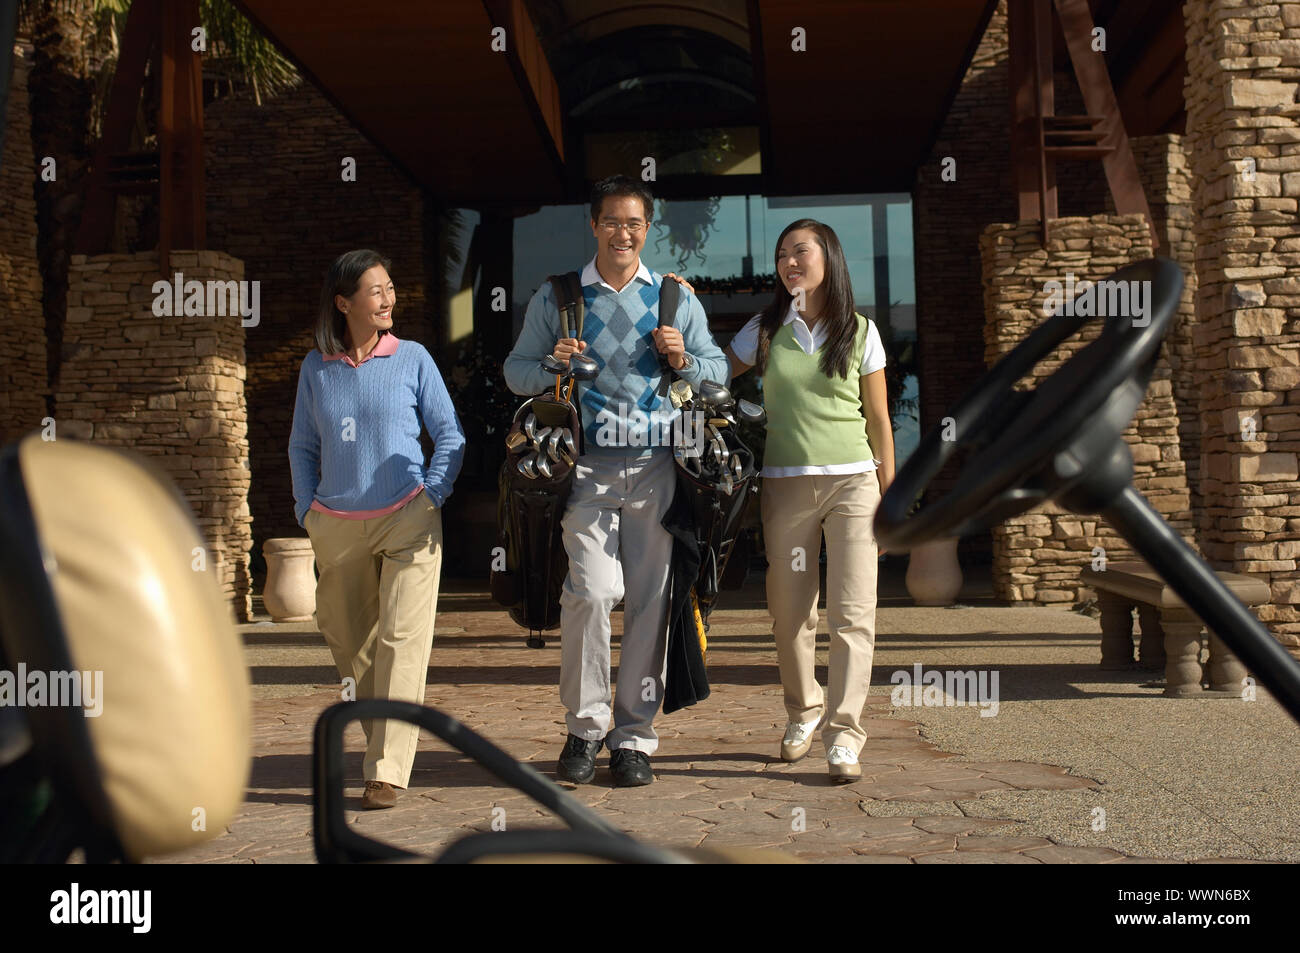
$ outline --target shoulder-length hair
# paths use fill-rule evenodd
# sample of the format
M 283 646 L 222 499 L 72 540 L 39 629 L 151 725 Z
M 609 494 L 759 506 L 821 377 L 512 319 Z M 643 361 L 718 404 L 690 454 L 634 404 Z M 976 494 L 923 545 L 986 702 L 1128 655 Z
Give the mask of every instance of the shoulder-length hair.
M 370 249 L 356 249 L 339 255 L 331 265 L 323 284 L 314 335 L 315 346 L 323 356 L 340 353 L 345 350 L 346 318 L 335 304 L 335 296 L 350 297 L 356 293 L 361 278 L 367 270 L 379 264 L 391 272 L 391 261 L 380 253 Z
M 774 264 L 779 264 L 778 253 L 788 234 L 799 229 L 812 230 L 823 252 L 825 265 L 822 286 L 825 291 L 825 305 L 819 320 L 826 322 L 827 334 L 820 361 L 820 370 L 829 377 L 837 376 L 847 379 L 857 330 L 854 300 L 849 271 L 840 241 L 831 227 L 815 220 L 804 218 L 791 223 L 781 233 L 774 251 Z M 780 278 L 779 269 L 774 298 L 761 314 L 756 372 L 760 375 L 764 372 L 769 355 L 771 341 L 782 326 L 794 298 Z

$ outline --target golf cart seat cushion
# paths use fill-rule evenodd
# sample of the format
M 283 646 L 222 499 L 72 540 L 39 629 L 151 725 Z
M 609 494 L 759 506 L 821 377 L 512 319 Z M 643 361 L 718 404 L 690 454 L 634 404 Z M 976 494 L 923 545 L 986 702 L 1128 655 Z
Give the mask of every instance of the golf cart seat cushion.
M 131 860 L 179 850 L 221 833 L 242 802 L 250 764 L 249 680 L 230 609 L 216 582 L 214 557 L 200 536 L 189 510 L 168 479 L 139 456 L 70 440 L 46 442 L 32 435 L 19 446 L 22 476 L 44 552 L 53 559 L 47 566 L 72 664 L 78 671 L 102 671 L 102 714 L 86 719 L 103 786 L 120 841 Z

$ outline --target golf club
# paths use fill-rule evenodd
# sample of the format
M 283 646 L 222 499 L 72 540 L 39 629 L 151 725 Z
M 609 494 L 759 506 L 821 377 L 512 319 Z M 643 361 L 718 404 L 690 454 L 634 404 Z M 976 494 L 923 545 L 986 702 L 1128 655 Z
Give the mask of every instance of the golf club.
M 766 421 L 766 413 L 763 406 L 742 398 L 736 402 L 735 417 L 742 423 L 760 424 Z
M 547 439 L 546 446 L 546 454 L 552 461 L 559 462 L 560 459 L 558 451 L 563 435 L 567 432 L 567 428 L 555 428 Z

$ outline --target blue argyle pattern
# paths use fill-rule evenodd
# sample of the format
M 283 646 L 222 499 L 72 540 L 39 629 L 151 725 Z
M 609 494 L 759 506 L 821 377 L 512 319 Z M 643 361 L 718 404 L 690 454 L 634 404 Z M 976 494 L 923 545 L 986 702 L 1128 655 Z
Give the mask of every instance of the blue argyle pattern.
M 582 338 L 588 344 L 585 353 L 596 359 L 601 366 L 600 374 L 582 390 L 581 399 L 586 445 L 590 452 L 598 447 L 597 435 L 609 415 L 625 418 L 635 408 L 646 414 L 658 409 L 662 400 L 657 393 L 663 373 L 651 333 L 658 324 L 658 306 L 661 277 L 654 274 L 652 286 L 635 280 L 620 293 L 595 285 L 584 287 L 585 314 Z

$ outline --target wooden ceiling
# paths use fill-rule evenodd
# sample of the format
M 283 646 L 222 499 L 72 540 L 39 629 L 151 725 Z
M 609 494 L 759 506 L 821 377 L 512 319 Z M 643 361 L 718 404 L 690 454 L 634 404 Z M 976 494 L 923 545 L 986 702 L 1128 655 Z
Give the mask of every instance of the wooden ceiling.
M 581 148 L 576 148 L 551 62 L 572 62 L 573 46 L 618 25 L 683 22 L 735 44 L 746 20 L 761 122 L 763 191 L 769 195 L 910 190 L 997 0 L 744 0 L 703 0 L 696 4 L 619 0 L 585 3 L 569 0 L 392 0 L 359 10 L 352 0 L 235 0 L 248 17 L 284 50 L 357 128 L 440 202 L 453 206 L 530 205 L 580 199 L 586 190 Z M 1098 23 L 1110 31 L 1107 58 L 1131 135 L 1178 129 L 1181 113 L 1181 3 L 1176 0 L 1089 0 Z M 567 48 L 549 58 L 544 43 L 561 34 Z M 507 50 L 492 48 L 492 29 L 505 27 Z M 806 51 L 791 49 L 795 28 L 804 30 Z M 691 124 L 690 103 L 682 103 L 680 123 Z

